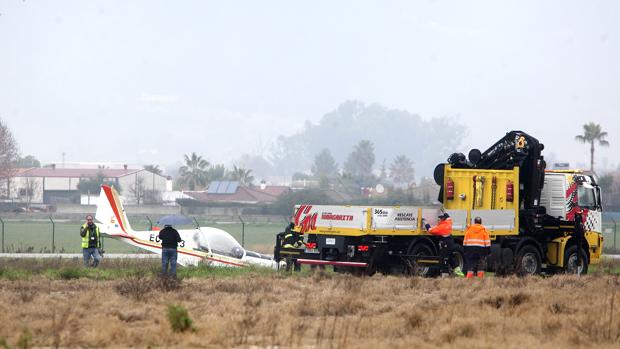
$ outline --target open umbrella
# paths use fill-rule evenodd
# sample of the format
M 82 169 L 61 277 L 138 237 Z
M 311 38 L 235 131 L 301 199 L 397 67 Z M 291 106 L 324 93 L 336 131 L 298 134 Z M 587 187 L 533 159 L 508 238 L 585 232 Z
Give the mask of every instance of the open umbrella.
M 181 215 L 172 215 L 168 216 L 165 216 L 160 218 L 156 223 L 156 225 L 162 227 L 160 226 L 171 225 L 171 226 L 186 225 L 193 224 L 193 220 L 185 216 Z

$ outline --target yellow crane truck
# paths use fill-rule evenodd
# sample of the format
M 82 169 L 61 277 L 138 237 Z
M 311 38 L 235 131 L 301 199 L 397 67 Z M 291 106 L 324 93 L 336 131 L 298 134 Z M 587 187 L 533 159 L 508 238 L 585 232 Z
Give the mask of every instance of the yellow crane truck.
M 522 275 L 559 272 L 586 273 L 590 263 L 597 263 L 600 259 L 603 246 L 601 193 L 595 175 L 578 171 L 546 171 L 544 158 L 541 153 L 544 147 L 536 139 L 521 131 L 512 131 L 484 152 L 474 149 L 470 151 L 467 158 L 461 153 L 453 153 L 446 163 L 439 164 L 434 171 L 434 179 L 440 187 L 439 200 L 444 207 L 384 206 L 345 206 L 304 204 L 296 206 L 293 216 L 294 232 L 307 238 L 302 248 L 284 248 L 279 234 L 274 252 L 277 259 L 286 259 L 294 264 L 331 265 L 337 270 L 357 271 L 371 273 L 377 271 L 388 272 L 403 271 L 431 277 L 438 273 L 438 240 L 426 232 L 425 223 L 436 225 L 438 213 L 445 210 L 453 220 L 453 236 L 457 244 L 454 256 L 463 270 L 464 264 L 462 241 L 465 230 L 475 217 L 481 217 L 492 239 L 491 253 L 487 261 L 488 270 L 503 274 L 514 272 Z

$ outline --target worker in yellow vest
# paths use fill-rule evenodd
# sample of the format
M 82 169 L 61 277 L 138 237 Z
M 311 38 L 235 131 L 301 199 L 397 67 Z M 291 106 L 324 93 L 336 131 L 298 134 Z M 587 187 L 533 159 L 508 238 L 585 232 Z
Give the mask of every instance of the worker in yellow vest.
M 101 247 L 101 239 L 99 227 L 93 222 L 93 215 L 86 215 L 86 223 L 80 227 L 80 235 L 82 239 L 81 245 L 83 253 L 83 261 L 85 267 L 97 267 L 102 258 L 99 250 Z M 89 262 L 92 256 L 93 261 Z
M 482 224 L 482 219 L 479 217 L 475 217 L 474 224 L 469 227 L 465 233 L 463 244 L 467 265 L 467 271 L 466 278 L 473 278 L 474 274 L 474 271 L 477 271 L 477 278 L 483 278 L 486 265 L 485 260 L 490 251 L 491 244 L 489 235 L 486 229 Z

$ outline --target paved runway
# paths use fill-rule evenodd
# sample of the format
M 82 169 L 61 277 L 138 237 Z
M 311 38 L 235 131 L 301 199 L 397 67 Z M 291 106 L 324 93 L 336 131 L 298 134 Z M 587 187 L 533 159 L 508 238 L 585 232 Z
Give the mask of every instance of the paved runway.
M 82 253 L 0 253 L 0 258 L 58 258 L 65 259 L 82 258 Z M 111 253 L 105 253 L 104 256 L 105 259 L 144 259 L 161 258 L 160 254 L 147 253 L 133 254 Z
M 82 258 L 82 254 L 78 253 L 10 253 L 0 253 L 0 258 L 70 258 Z M 114 253 L 105 253 L 103 258 L 117 259 L 121 259 L 125 258 L 130 259 L 138 259 L 161 258 L 159 254 L 149 253 L 130 254 Z M 620 254 L 616 254 L 614 255 L 603 255 L 603 258 L 620 259 Z

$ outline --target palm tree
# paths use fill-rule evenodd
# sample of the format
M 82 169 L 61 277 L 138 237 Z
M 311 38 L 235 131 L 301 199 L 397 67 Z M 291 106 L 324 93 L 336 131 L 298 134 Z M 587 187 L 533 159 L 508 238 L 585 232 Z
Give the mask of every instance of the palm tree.
M 608 133 L 601 130 L 601 125 L 591 122 L 583 125 L 584 133 L 581 135 L 574 136 L 576 140 L 582 143 L 590 143 L 591 166 L 589 170 L 594 171 L 593 167 L 594 161 L 594 152 L 595 148 L 594 145 L 597 140 L 600 146 L 609 146 L 609 142 L 605 139 Z
M 184 159 L 185 165 L 179 168 L 180 183 L 186 184 L 189 190 L 195 190 L 197 186 L 205 186 L 207 182 L 207 168 L 210 163 L 194 152 L 189 156 L 184 154 Z
M 251 185 L 254 179 L 254 177 L 250 174 L 252 170 L 250 169 L 246 169 L 233 165 L 233 169 L 230 174 L 231 178 L 231 179 L 239 181 L 242 184 L 247 185 Z
M 144 170 L 151 172 L 158 175 L 162 175 L 163 172 L 161 168 L 159 168 L 159 165 L 145 165 L 143 166 Z

